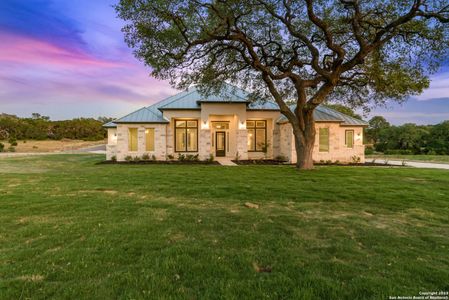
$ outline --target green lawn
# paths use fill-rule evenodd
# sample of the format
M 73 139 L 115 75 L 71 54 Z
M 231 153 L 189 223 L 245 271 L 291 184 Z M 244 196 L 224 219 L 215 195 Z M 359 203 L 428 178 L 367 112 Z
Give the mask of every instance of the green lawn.
M 368 161 L 374 158 L 392 160 L 400 160 L 419 161 L 417 162 L 423 161 L 427 162 L 444 163 L 448 164 L 449 162 L 449 155 L 367 155 L 366 158 Z
M 95 165 L 103 157 L 92 155 L 51 155 L 38 157 L 0 159 L 0 299 L 85 299 L 126 299 L 157 298 L 204 299 L 212 298 L 235 299 L 386 299 L 391 295 L 416 295 L 421 291 L 449 290 L 449 172 L 442 170 L 376 167 L 318 167 L 315 171 L 299 172 L 289 166 L 242 166 L 238 167 L 154 165 Z M 248 201 L 259 204 L 259 209 L 246 208 L 243 204 Z

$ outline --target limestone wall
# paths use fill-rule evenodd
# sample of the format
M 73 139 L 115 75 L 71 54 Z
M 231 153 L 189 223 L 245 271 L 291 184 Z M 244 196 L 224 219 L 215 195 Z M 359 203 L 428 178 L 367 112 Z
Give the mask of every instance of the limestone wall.
M 336 123 L 316 122 L 316 138 L 313 153 L 313 160 L 317 162 L 322 161 L 338 161 L 344 163 L 348 163 L 352 162 L 358 158 L 360 158 L 360 162 L 365 162 L 365 157 L 364 153 L 365 147 L 363 144 L 363 127 L 359 126 L 341 126 L 340 123 Z M 280 125 L 280 154 L 290 159 L 291 163 L 296 163 L 296 151 L 294 142 L 294 138 L 290 124 L 288 123 Z M 319 128 L 329 128 L 329 151 L 325 152 L 319 152 Z M 345 130 L 354 130 L 354 144 L 352 148 L 348 148 L 345 144 Z
M 137 157 L 135 156 L 142 157 L 143 154 L 148 154 L 151 158 L 153 155 L 159 160 L 165 160 L 166 158 L 167 150 L 166 152 L 167 147 L 166 143 L 167 137 L 167 125 L 163 124 L 117 124 L 117 142 L 116 155 L 118 161 L 124 161 L 126 156 Z M 137 128 L 138 144 L 138 151 L 129 151 L 128 146 L 129 128 Z M 154 151 L 146 151 L 145 138 L 145 130 L 148 128 L 154 128 L 154 134 L 155 138 L 154 145 Z

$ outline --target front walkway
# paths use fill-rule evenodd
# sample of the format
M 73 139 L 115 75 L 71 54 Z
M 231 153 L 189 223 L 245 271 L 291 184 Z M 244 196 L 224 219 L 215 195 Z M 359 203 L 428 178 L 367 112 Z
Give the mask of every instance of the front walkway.
M 238 165 L 233 162 L 232 162 L 231 158 L 223 157 L 216 157 L 215 160 L 216 161 L 221 165 L 226 166 L 236 166 Z

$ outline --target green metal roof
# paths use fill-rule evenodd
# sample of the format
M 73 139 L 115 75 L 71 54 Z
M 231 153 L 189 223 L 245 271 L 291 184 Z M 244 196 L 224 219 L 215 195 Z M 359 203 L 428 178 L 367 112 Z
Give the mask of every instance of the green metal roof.
M 156 113 L 152 110 L 145 107 L 142 108 L 121 118 L 113 121 L 117 124 L 122 123 L 168 123 L 168 122 L 164 117 L 163 119 L 162 113 Z
M 195 86 L 189 89 L 169 97 L 150 106 L 142 108 L 121 118 L 108 123 L 102 126 L 109 128 L 113 128 L 119 123 L 169 123 L 163 116 L 162 110 L 197 110 L 201 109 L 201 103 L 244 103 L 248 105 L 246 110 L 264 110 L 279 111 L 278 105 L 271 101 L 263 101 L 249 102 L 249 93 L 230 84 L 225 84 L 220 92 L 215 94 L 203 95 Z M 314 112 L 315 121 L 329 121 L 340 122 L 344 125 L 348 125 L 367 126 L 366 122 L 356 119 L 324 106 L 318 106 Z M 281 123 L 287 122 L 286 116 L 281 116 L 277 121 Z
M 109 122 L 103 125 L 103 127 L 108 128 L 115 128 L 117 125 L 112 121 L 110 122 Z
M 343 125 L 352 126 L 367 126 L 368 124 L 367 122 L 354 118 L 323 105 L 319 105 L 314 111 L 314 117 L 315 121 L 322 122 L 339 122 Z M 287 118 L 283 115 L 276 121 L 279 123 L 283 123 L 288 122 Z M 294 106 L 291 107 L 291 109 L 294 110 Z

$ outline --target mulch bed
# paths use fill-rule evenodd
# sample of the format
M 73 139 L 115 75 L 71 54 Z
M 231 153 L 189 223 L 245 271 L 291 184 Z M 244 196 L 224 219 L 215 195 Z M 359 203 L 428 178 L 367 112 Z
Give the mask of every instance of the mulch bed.
M 235 164 L 240 165 L 295 165 L 285 161 L 269 159 L 260 159 L 258 160 L 232 160 Z M 347 164 L 339 163 L 323 163 L 317 162 L 313 164 L 315 165 L 313 166 L 355 166 L 359 167 L 368 166 L 393 167 L 391 166 L 397 167 L 401 167 L 401 166 L 382 163 L 364 162 L 366 163 L 345 163 Z
M 231 161 L 238 165 L 280 165 L 289 164 L 288 162 L 280 160 L 268 159 L 260 159 L 256 160 L 233 160 Z
M 115 164 L 136 165 L 146 165 L 150 164 L 167 165 L 221 165 L 216 161 L 184 161 L 170 160 L 166 161 L 156 160 L 151 160 L 145 161 L 141 160 L 141 161 L 105 161 L 100 162 L 97 164 Z

